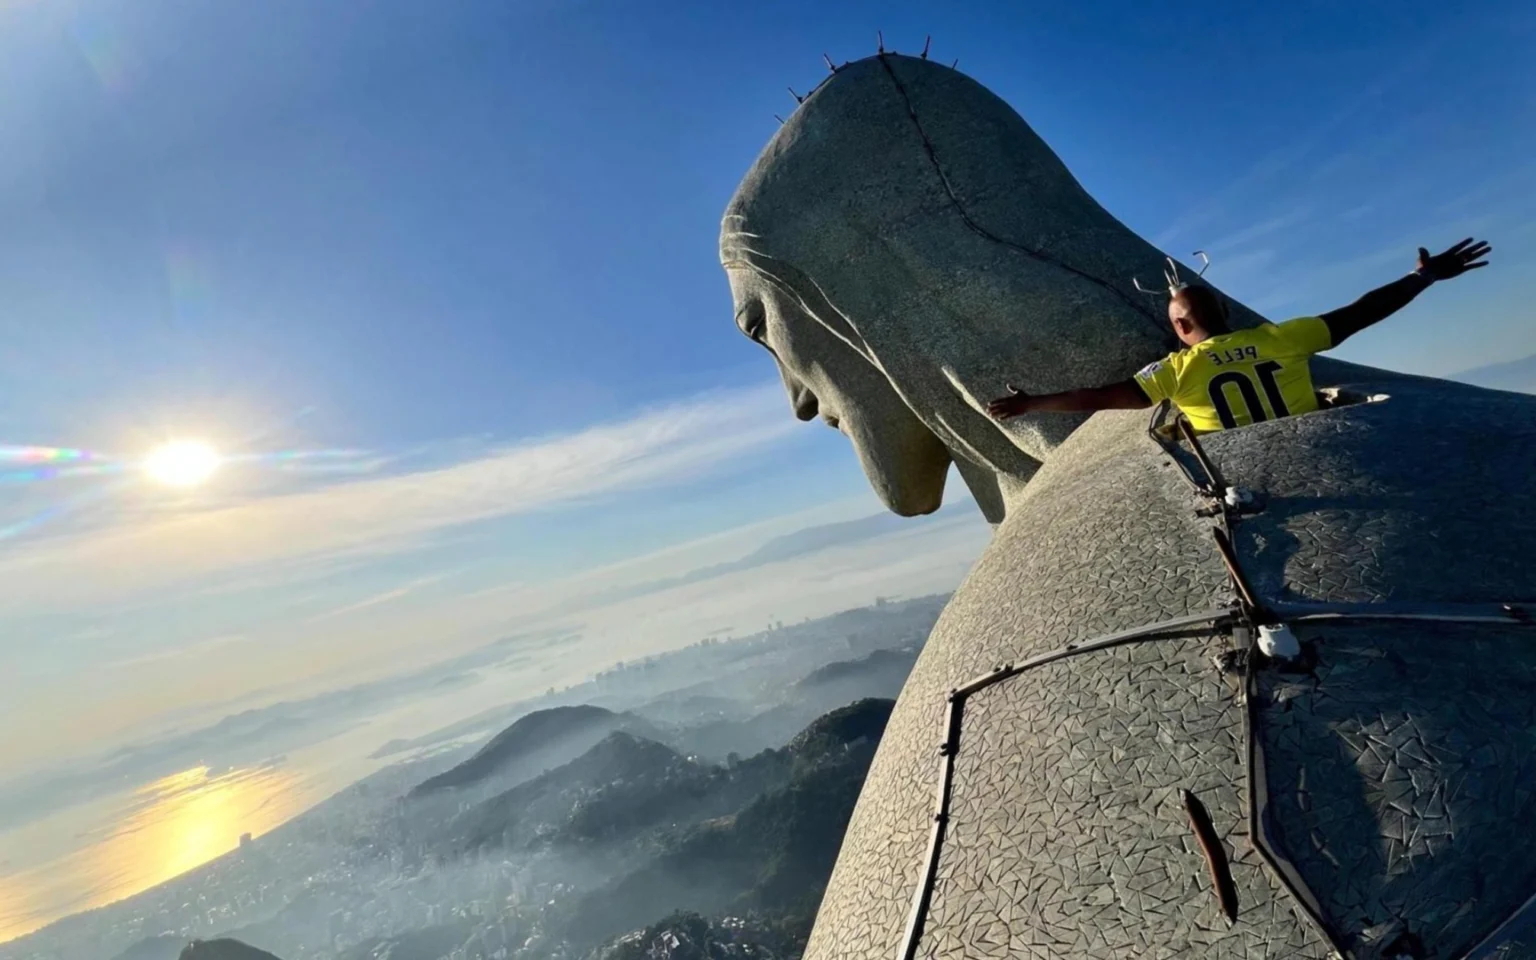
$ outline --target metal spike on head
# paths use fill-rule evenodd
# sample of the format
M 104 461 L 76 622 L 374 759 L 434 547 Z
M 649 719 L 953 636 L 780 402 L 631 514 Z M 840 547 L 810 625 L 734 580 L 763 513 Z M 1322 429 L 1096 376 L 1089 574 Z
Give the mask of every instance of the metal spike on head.
M 1175 296 L 1180 291 L 1190 286 L 1193 281 L 1185 281 L 1181 276 L 1177 264 L 1170 256 L 1166 258 L 1167 268 L 1163 271 L 1167 296 Z M 1192 255 L 1200 258 L 1202 262 L 1202 267 L 1196 275 L 1195 280 L 1201 279 L 1211 263 L 1209 257 L 1204 251 L 1195 251 Z M 1140 292 L 1156 298 L 1160 292 L 1140 285 L 1139 278 L 1133 277 L 1133 286 Z
M 1147 296 L 1154 313 L 1158 312 L 1161 308 L 1159 302 L 1159 297 L 1166 294 L 1162 291 L 1152 289 L 1142 286 L 1138 278 L 1132 277 L 1133 285 L 1137 291 Z
M 1168 268 L 1164 273 L 1164 275 L 1170 295 L 1174 294 L 1186 286 L 1181 280 L 1179 274 L 1177 264 L 1173 261 L 1171 257 L 1166 257 L 1166 261 Z
M 931 34 L 925 38 L 925 44 L 921 54 L 921 59 L 925 60 L 928 58 L 931 41 Z
M 787 88 L 797 103 L 802 103 L 804 98 L 795 91 L 792 86 Z
M 834 74 L 837 72 L 837 68 L 828 55 L 824 52 L 823 58 L 830 72 Z

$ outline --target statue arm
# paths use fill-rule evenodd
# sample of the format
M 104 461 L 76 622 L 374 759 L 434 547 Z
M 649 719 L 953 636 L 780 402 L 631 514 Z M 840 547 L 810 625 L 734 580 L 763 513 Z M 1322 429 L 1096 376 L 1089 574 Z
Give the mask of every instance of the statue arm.
M 1087 412 L 1111 409 L 1141 409 L 1151 406 L 1151 401 L 1141 386 L 1133 378 L 1103 386 L 1077 389 L 1050 394 L 1030 396 L 1009 385 L 1009 395 L 991 401 L 988 406 L 989 412 L 999 419 L 1005 420 L 1024 413 L 1043 412 Z

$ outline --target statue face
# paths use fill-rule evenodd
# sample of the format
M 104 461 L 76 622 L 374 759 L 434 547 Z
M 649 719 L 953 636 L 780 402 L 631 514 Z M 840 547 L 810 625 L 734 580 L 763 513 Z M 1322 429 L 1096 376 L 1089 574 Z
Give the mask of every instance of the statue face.
M 805 421 L 819 417 L 850 439 L 871 487 L 891 511 L 904 516 L 932 513 L 941 505 L 950 456 L 944 445 L 915 415 L 878 368 L 774 285 L 742 266 L 728 267 L 739 330 L 769 351 L 777 365 L 796 417 Z

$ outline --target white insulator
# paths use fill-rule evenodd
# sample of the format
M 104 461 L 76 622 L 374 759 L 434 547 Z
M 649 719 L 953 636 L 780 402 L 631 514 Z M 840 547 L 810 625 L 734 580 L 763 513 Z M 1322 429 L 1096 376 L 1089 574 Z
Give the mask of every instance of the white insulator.
M 1301 652 L 1299 641 L 1287 624 L 1276 624 L 1274 625 L 1263 625 L 1259 627 L 1258 645 L 1261 652 L 1267 657 L 1282 660 L 1291 660 L 1300 656 Z
M 1252 495 L 1249 491 L 1236 487 L 1226 487 L 1224 494 L 1224 501 L 1228 507 L 1236 508 L 1250 504 L 1253 499 Z

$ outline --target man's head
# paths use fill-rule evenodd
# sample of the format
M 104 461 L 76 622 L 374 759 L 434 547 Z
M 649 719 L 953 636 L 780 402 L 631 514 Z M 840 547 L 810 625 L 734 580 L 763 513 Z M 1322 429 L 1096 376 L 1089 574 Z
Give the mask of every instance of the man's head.
M 1177 337 L 1187 346 L 1192 346 L 1210 337 L 1229 332 L 1227 307 L 1223 299 L 1211 288 L 1198 285 L 1190 285 L 1177 290 L 1171 297 L 1168 309 L 1168 315 Z

